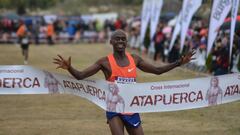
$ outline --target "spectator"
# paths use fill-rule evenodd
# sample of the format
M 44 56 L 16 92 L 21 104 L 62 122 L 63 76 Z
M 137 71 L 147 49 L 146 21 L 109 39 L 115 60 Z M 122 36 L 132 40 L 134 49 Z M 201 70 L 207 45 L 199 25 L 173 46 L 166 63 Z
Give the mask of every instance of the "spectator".
M 166 38 L 165 37 L 165 36 L 162 31 L 163 26 L 160 24 L 157 29 L 156 33 L 153 38 L 153 40 L 155 44 L 155 48 L 154 61 L 156 61 L 158 57 L 159 53 L 164 63 L 165 59 L 164 50 L 164 43 Z
M 196 58 L 196 63 L 197 69 L 200 73 L 201 72 L 205 71 L 206 59 L 206 47 L 203 43 L 198 49 L 197 47 Z
M 40 22 L 39 21 L 35 21 L 34 25 L 33 23 L 33 28 L 32 32 L 34 37 L 35 43 L 37 46 L 39 44 L 39 40 L 40 26 Z
M 213 51 L 212 53 L 214 57 L 213 58 L 214 62 L 213 67 L 213 71 L 214 75 L 220 75 L 227 74 L 228 72 L 229 63 L 229 59 L 228 55 L 229 50 L 225 40 L 227 40 L 225 36 L 222 43 L 222 40 L 220 39 L 216 42 L 216 46 Z
M 54 27 L 52 23 L 49 23 L 47 26 L 47 40 L 49 45 L 53 45 L 54 44 L 53 40 L 54 32 Z
M 180 49 L 179 47 L 180 45 L 179 41 L 180 43 L 180 38 L 177 38 L 176 42 L 175 40 L 175 45 L 174 45 L 169 53 L 168 58 L 168 62 L 171 63 L 175 61 L 180 58 L 179 48 Z

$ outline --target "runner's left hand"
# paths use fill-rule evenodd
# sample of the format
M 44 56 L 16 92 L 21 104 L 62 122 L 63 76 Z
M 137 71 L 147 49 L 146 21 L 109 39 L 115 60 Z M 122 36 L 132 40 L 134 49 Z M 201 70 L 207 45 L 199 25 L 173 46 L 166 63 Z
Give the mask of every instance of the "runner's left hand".
M 70 56 L 67 60 L 62 57 L 61 55 L 56 55 L 59 57 L 55 58 L 54 59 L 53 63 L 57 65 L 57 69 L 60 68 L 68 70 L 71 66 L 71 58 Z
M 181 57 L 180 64 L 182 65 L 187 63 L 191 61 L 192 60 L 196 59 L 197 58 L 192 58 L 192 56 L 197 52 L 195 50 L 191 50 L 191 51 Z

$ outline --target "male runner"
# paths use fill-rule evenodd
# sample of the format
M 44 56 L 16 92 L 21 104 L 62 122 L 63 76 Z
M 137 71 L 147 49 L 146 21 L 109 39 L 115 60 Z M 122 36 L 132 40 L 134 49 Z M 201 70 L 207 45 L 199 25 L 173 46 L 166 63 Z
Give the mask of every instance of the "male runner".
M 195 54 L 194 50 L 188 53 L 177 61 L 161 67 L 157 67 L 148 63 L 141 58 L 137 55 L 127 53 L 125 50 L 127 46 L 127 37 L 124 31 L 120 30 L 117 30 L 111 34 L 110 44 L 113 46 L 113 54 L 103 57 L 98 60 L 92 65 L 84 70 L 80 71 L 73 68 L 71 64 L 71 57 L 68 58 L 68 60 L 64 59 L 61 55 L 58 55 L 58 58 L 54 58 L 54 63 L 57 64 L 57 68 L 61 68 L 66 70 L 77 79 L 81 80 L 82 79 L 86 78 L 95 74 L 100 70 L 105 74 L 105 79 L 111 82 L 120 83 L 135 83 L 136 79 L 136 68 L 138 68 L 142 71 L 159 75 L 181 65 L 189 62 L 193 58 L 191 57 Z M 129 114 L 129 113 L 125 114 L 112 112 L 107 111 L 106 114 L 110 129 L 113 135 L 124 135 L 124 125 L 129 135 L 143 135 L 143 129 L 142 129 L 140 117 L 138 113 Z
M 22 23 L 21 21 L 21 24 L 17 31 L 18 41 L 20 43 L 22 51 L 22 55 L 24 56 L 24 63 L 25 65 L 28 64 L 29 48 L 30 41 L 30 37 L 31 33 L 29 32 L 28 28 L 23 21 Z

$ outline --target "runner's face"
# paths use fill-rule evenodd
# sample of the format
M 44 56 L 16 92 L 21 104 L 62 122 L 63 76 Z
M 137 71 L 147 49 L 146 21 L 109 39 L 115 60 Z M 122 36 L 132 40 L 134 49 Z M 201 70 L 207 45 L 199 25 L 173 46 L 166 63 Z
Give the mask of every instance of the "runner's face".
M 113 46 L 114 51 L 118 51 L 117 52 L 121 51 L 125 51 L 125 49 L 127 45 L 127 39 L 125 33 L 118 32 L 120 33 L 116 33 L 116 35 L 112 37 L 111 42 L 111 43 Z

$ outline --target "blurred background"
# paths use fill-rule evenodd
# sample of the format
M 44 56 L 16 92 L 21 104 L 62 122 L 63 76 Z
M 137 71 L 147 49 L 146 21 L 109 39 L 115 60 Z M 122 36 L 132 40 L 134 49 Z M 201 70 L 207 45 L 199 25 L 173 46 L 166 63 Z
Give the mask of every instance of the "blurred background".
M 197 59 L 184 67 L 192 70 L 217 75 L 234 72 L 239 72 L 240 68 L 239 51 L 240 15 L 237 19 L 234 40 L 233 52 L 230 59 L 226 57 L 229 53 L 229 47 L 230 19 L 226 18 L 215 41 L 214 46 L 209 56 L 206 52 L 210 14 L 212 1 L 210 0 L 203 0 L 202 5 L 192 18 L 190 26 L 187 32 L 186 38 L 184 45 L 183 51 L 179 51 L 180 38 L 178 37 L 174 43 L 173 49 L 168 47 L 172 38 L 174 28 L 177 22 L 177 16 L 182 7 L 183 1 L 181 0 L 164 0 L 158 25 L 159 30 L 154 34 L 164 38 L 160 41 L 150 38 L 150 26 L 148 26 L 144 38 L 143 45 L 140 37 L 141 25 L 141 14 L 143 6 L 143 1 L 137 0 L 100 0 L 38 0 L 0 0 L 0 44 L 15 44 L 20 43 L 19 37 L 23 35 L 24 30 L 21 30 L 21 26 L 26 26 L 26 30 L 28 33 L 29 43 L 33 45 L 42 45 L 46 44 L 50 45 L 67 44 L 84 44 L 107 43 L 111 32 L 117 29 L 122 29 L 128 33 L 129 47 L 131 50 L 138 51 L 142 54 L 146 54 L 150 59 L 164 63 L 176 61 L 179 57 L 191 49 L 197 49 L 197 54 L 196 55 Z M 152 40 L 155 44 L 155 47 L 153 51 L 149 51 Z
M 207 44 L 209 24 L 212 4 L 213 0 L 203 0 L 201 6 L 193 16 L 186 35 L 183 50 L 180 52 L 180 36 L 177 36 L 172 48 L 170 46 L 174 31 L 176 27 L 179 14 L 183 4 L 183 0 L 163 0 L 163 4 L 160 16 L 157 22 L 156 31 L 151 39 L 150 25 L 147 25 L 145 34 L 141 37 L 141 28 L 142 24 L 141 15 L 143 8 L 143 0 L 0 0 L 0 65 L 22 65 L 24 64 L 52 72 L 56 72 L 69 75 L 67 71 L 57 70 L 51 59 L 60 54 L 66 58 L 72 55 L 72 62 L 74 67 L 81 70 L 92 64 L 100 58 L 107 55 L 112 52 L 112 48 L 109 44 L 109 38 L 112 32 L 117 29 L 122 29 L 128 34 L 128 46 L 127 51 L 137 54 L 150 63 L 161 66 L 175 61 L 191 49 L 196 49 L 196 59 L 190 63 L 158 76 L 145 73 L 138 71 L 138 82 L 156 82 L 170 80 L 178 80 L 215 75 L 219 75 L 231 73 L 235 73 L 240 71 L 240 61 L 239 57 L 240 47 L 240 16 L 237 16 L 236 29 L 235 27 L 232 55 L 229 56 L 229 48 L 230 41 L 229 37 L 231 20 L 229 14 L 220 28 L 217 36 L 209 55 L 207 55 Z M 110 135 L 110 131 L 106 122 L 105 111 L 85 99 L 70 95 L 0 95 L 0 135 Z M 157 113 L 147 113 L 141 114 L 144 132 L 148 135 L 157 135 L 161 134 L 172 135 L 240 135 L 239 101 L 227 104 L 200 109 L 196 109 L 181 111 Z M 105 76 L 100 72 L 94 77 L 99 79 Z M 144 40 L 140 39 L 144 36 Z

